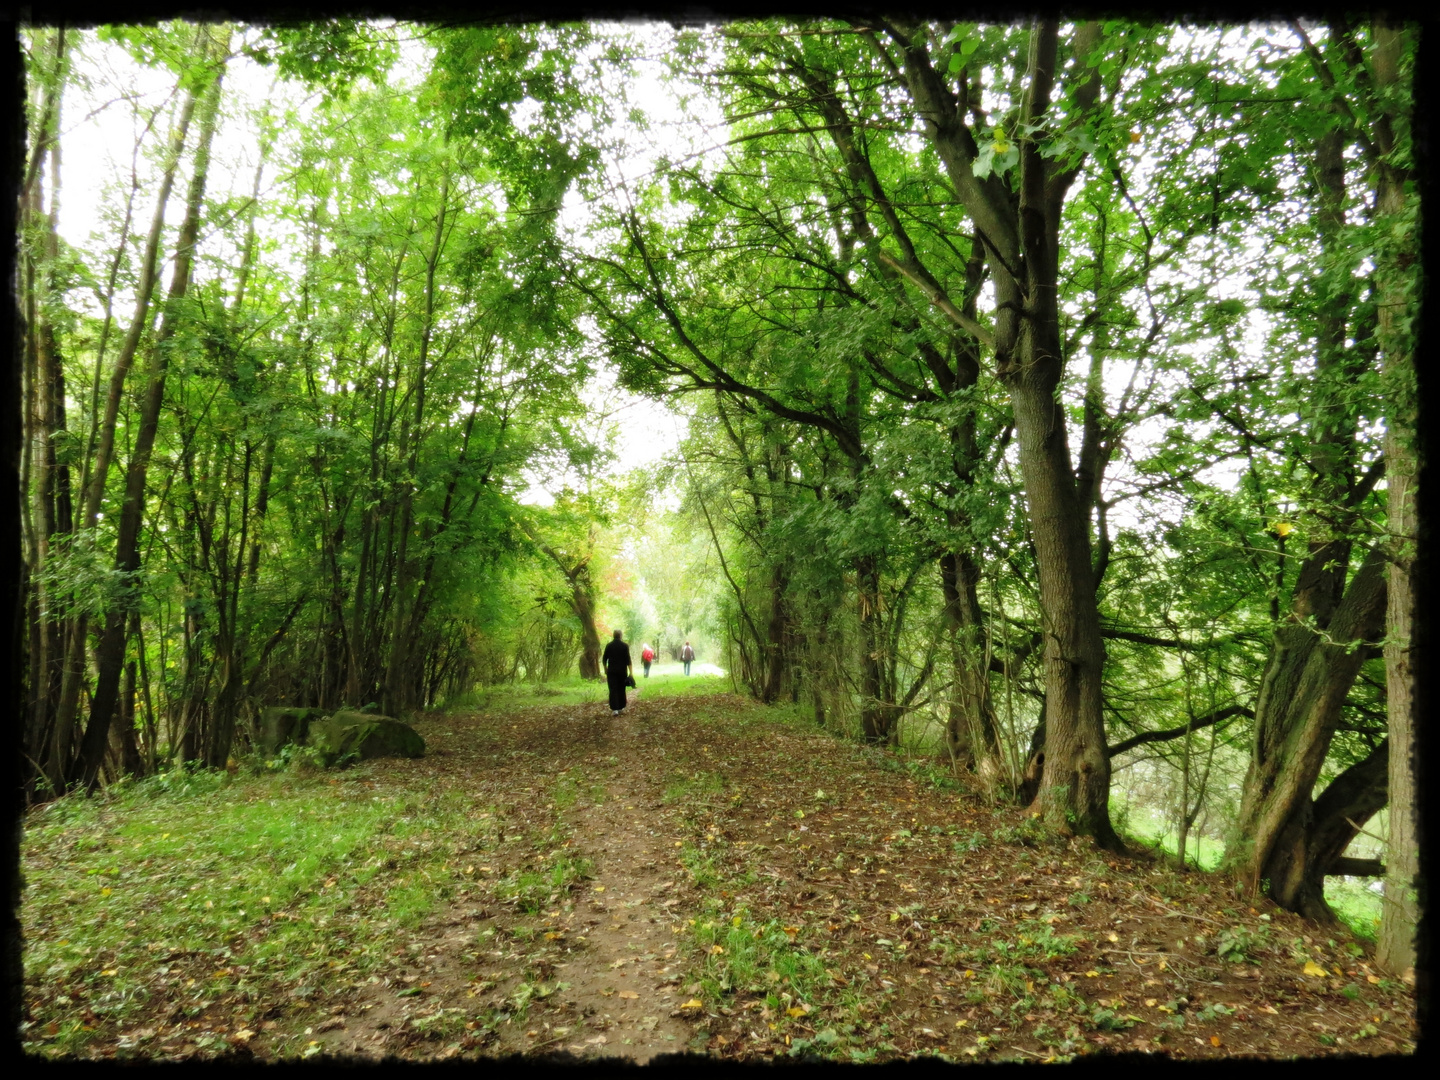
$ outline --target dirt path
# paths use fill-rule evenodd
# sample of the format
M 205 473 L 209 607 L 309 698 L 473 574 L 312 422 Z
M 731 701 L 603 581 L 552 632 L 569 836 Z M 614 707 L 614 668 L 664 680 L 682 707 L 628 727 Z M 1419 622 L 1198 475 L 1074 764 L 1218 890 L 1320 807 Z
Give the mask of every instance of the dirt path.
M 802 728 L 778 726 L 751 703 L 722 694 L 711 699 L 642 699 L 617 719 L 601 704 L 438 719 L 425 732 L 434 750 L 405 782 L 458 787 L 474 797 L 480 827 L 474 889 L 419 926 L 406 964 L 370 983 L 310 1037 L 333 1052 L 429 1058 L 511 1053 L 652 1059 L 686 1051 L 746 1061 L 797 1053 L 861 1062 L 933 1053 L 957 1060 L 1031 1060 L 1121 1050 L 1185 1057 L 1392 1052 L 1414 1046 L 1408 993 L 1378 977 L 1355 946 L 1275 909 L 1261 912 L 1212 894 L 1213 879 L 1102 855 L 1087 844 L 1045 841 L 1017 809 L 995 809 L 891 757 Z
M 395 1053 L 449 1058 L 468 1051 L 530 1054 L 563 1051 L 581 1058 L 628 1058 L 643 1064 L 660 1054 L 686 1052 L 694 1036 L 694 985 L 685 992 L 677 913 L 686 884 L 674 856 L 678 841 L 658 812 L 663 810 L 664 753 L 646 727 L 658 706 L 637 702 L 618 718 L 601 705 L 548 710 L 497 730 L 519 737 L 519 746 L 496 745 L 484 737 L 468 747 L 460 739 L 477 732 L 463 720 L 444 723 L 465 733 L 428 733 L 435 752 L 428 762 L 437 780 L 484 776 L 477 804 L 494 795 L 522 796 L 499 835 L 518 825 L 535 834 L 554 764 L 529 747 L 568 744 L 581 755 L 565 778 L 587 796 L 562 815 L 575 834 L 565 843 L 567 856 L 586 865 L 586 875 L 552 906 L 525 914 L 500 903 L 465 900 L 446 905 L 418 927 L 410 964 L 362 989 L 333 1017 L 305 1032 L 324 1053 L 370 1058 Z M 491 883 L 504 878 L 504 865 L 479 867 Z
M 594 862 L 593 877 L 584 888 L 588 948 L 556 967 L 557 978 L 568 985 L 558 999 L 579 1015 L 597 1017 L 604 1027 L 589 1039 L 565 1044 L 571 1052 L 629 1057 L 643 1064 L 658 1054 L 685 1050 L 694 1028 L 680 1018 L 682 957 L 678 955 L 675 907 L 679 901 L 673 842 L 668 834 L 656 828 L 655 812 L 662 809 L 661 792 L 643 774 L 623 773 L 609 785 L 606 801 L 588 817 L 589 837 L 580 850 Z M 610 744 L 623 760 L 637 760 L 649 751 L 632 709 L 615 720 Z
M 63 1024 L 89 1024 L 88 1056 L 205 1060 L 225 1054 L 265 1061 L 333 1055 L 365 1061 L 559 1057 L 664 1063 L 670 1053 L 749 1062 L 805 1057 L 857 1063 L 935 1056 L 952 1061 L 1055 1060 L 1125 1051 L 1171 1058 L 1302 1057 L 1413 1052 L 1414 995 L 1373 966 L 1362 943 L 1271 906 L 1240 902 L 1222 879 L 1047 836 L 1019 808 L 990 806 L 934 766 L 832 737 L 732 694 L 668 698 L 643 692 L 618 719 L 600 702 L 419 718 L 429 751 L 420 760 L 380 760 L 301 781 L 305 844 L 334 842 L 348 815 L 367 815 L 366 848 L 321 866 L 284 909 L 246 910 L 225 898 L 230 862 L 213 852 L 193 868 L 191 890 L 208 890 L 232 935 L 179 951 L 159 936 L 121 958 L 102 934 L 62 984 L 30 980 L 31 1026 L 56 1039 Z M 156 904 L 175 904 L 165 865 L 123 861 L 161 820 L 127 832 L 119 815 L 59 838 L 31 860 L 101 925 L 114 899 L 145 883 Z M 216 790 L 216 807 L 266 800 L 284 780 L 277 776 Z M 64 904 L 50 904 L 43 930 L 63 946 L 77 927 Z M 133 970 L 138 988 L 119 1015 L 109 980 Z M 263 951 L 279 939 L 294 944 L 293 956 Z M 208 912 L 212 900 L 200 891 L 189 909 Z

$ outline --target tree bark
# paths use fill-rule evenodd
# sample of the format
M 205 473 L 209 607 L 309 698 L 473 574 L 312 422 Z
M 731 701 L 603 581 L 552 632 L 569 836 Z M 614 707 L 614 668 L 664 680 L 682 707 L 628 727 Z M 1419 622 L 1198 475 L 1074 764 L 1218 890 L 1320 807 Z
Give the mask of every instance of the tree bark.
M 1306 650 L 1301 670 L 1286 681 L 1295 687 L 1290 698 L 1262 716 L 1257 708 L 1257 732 L 1240 811 L 1225 858 L 1239 879 L 1252 891 L 1264 891 L 1283 906 L 1304 901 L 1307 875 L 1306 846 L 1313 821 L 1310 796 L 1323 765 L 1347 696 L 1363 660 L 1361 645 L 1378 639 L 1383 631 L 1386 602 L 1385 560 L 1381 551 L 1370 550 L 1326 628 L 1310 631 L 1316 641 Z
M 918 25 L 902 23 L 894 38 L 903 51 L 906 81 L 929 136 L 985 248 L 996 297 L 994 340 L 997 374 L 1009 391 L 1037 560 L 1045 640 L 1047 721 L 1043 773 L 1033 806 L 1054 830 L 1091 836 L 1102 848 L 1121 848 L 1108 814 L 1109 770 L 1103 722 L 1101 684 L 1105 655 L 1097 608 L 1088 521 L 1070 458 L 1064 412 L 1056 396 L 1064 367 L 1058 321 L 1059 223 L 1064 197 L 1077 172 L 1046 165 L 1036 135 L 1020 135 L 1017 191 L 994 173 L 978 178 L 972 167 L 979 150 L 953 94 L 933 66 Z M 1056 77 L 1059 21 L 1045 18 L 1034 25 L 1025 72 L 1029 81 L 1020 116 L 1021 126 L 1042 119 L 1049 106 Z M 1082 63 L 1076 66 L 1075 108 L 1080 115 L 1092 107 L 1099 91 L 1099 75 Z M 1076 29 L 1072 51 L 1086 57 L 1099 39 L 1099 25 L 1087 22 Z
M 1416 587 L 1417 395 L 1414 346 L 1408 326 L 1414 307 L 1412 291 L 1417 239 L 1400 224 L 1406 211 L 1408 171 L 1396 167 L 1389 157 L 1409 120 L 1394 103 L 1407 31 L 1380 18 L 1373 24 L 1372 72 L 1377 89 L 1392 96 L 1381 106 L 1374 139 L 1384 158 L 1377 164 L 1376 216 L 1394 222 L 1405 239 L 1379 259 L 1377 329 L 1388 396 L 1386 445 L 1388 530 L 1393 550 L 1388 572 L 1385 654 L 1390 753 L 1388 778 L 1390 805 L 1384 900 L 1377 953 L 1378 963 L 1413 984 L 1416 958 L 1415 935 L 1419 917 L 1420 870 L 1416 827 L 1414 622 Z
M 198 60 L 218 66 L 213 80 L 202 90 L 200 128 L 185 216 L 180 229 L 171 284 L 160 329 L 151 352 L 146 393 L 142 403 L 133 451 L 127 471 L 125 493 L 119 516 L 115 568 L 132 581 L 140 568 L 140 532 L 144 512 L 146 480 L 163 402 L 170 344 L 182 315 L 180 309 L 187 292 L 198 233 L 209 162 L 209 152 L 216 125 L 223 61 L 216 63 L 215 56 L 224 57 L 223 47 L 217 53 L 206 27 L 196 31 L 201 43 Z M 117 702 L 124 651 L 128 604 L 117 604 L 108 617 L 97 654 L 97 686 L 78 759 L 67 774 L 67 782 L 93 787 L 97 780 Z

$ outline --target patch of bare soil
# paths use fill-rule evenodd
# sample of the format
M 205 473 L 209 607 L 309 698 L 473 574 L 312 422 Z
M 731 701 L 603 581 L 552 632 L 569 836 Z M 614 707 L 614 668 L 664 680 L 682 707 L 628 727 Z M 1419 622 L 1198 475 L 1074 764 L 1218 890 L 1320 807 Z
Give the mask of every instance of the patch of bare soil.
M 807 729 L 777 724 L 746 698 L 642 700 L 617 719 L 601 704 L 434 718 L 420 724 L 433 753 L 407 765 L 406 785 L 464 790 L 473 796 L 477 826 L 472 889 L 416 928 L 410 949 L 316 1026 L 312 1038 L 331 1054 L 431 1058 L 519 1053 L 634 1058 L 688 1051 L 744 1061 L 790 1055 L 865 1062 L 934 1054 L 953 1060 L 1045 1060 L 1129 1050 L 1177 1058 L 1294 1057 L 1412 1052 L 1415 1038 L 1411 992 L 1378 971 L 1348 933 L 1238 898 L 1218 876 L 1176 872 L 1146 856 L 1125 859 L 1098 853 L 1087 842 L 1048 840 L 1020 810 L 992 807 L 932 770 Z

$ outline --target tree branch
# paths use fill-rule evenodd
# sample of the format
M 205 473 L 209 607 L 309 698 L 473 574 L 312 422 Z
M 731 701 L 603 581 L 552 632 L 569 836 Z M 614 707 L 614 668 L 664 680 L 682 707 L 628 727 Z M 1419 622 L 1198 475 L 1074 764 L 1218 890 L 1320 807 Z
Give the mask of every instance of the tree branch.
M 1243 716 L 1254 720 L 1255 714 L 1252 709 L 1242 705 L 1232 705 L 1198 718 L 1188 726 L 1142 733 L 1131 737 L 1108 749 L 1108 756 L 1113 758 L 1137 746 L 1154 742 L 1168 741 L 1183 737 L 1188 733 L 1204 729 L 1235 716 Z

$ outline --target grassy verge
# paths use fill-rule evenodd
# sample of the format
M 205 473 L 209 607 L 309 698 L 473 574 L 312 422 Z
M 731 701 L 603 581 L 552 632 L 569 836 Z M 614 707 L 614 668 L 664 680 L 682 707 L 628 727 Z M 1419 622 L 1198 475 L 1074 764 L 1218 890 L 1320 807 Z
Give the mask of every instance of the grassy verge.
M 471 857 L 493 843 L 493 815 L 477 819 L 475 805 L 453 793 L 375 795 L 364 768 L 314 776 L 176 772 L 115 788 L 98 797 L 71 796 L 51 803 L 28 818 L 22 848 L 26 990 L 31 1012 L 22 1036 L 28 1050 L 49 1055 L 81 1052 L 93 1038 L 119 1038 L 120 1053 L 166 1053 L 182 1043 L 213 1053 L 246 1043 L 262 1028 L 300 1053 L 306 1020 L 407 948 L 411 931 L 435 904 L 450 898 L 477 874 Z

